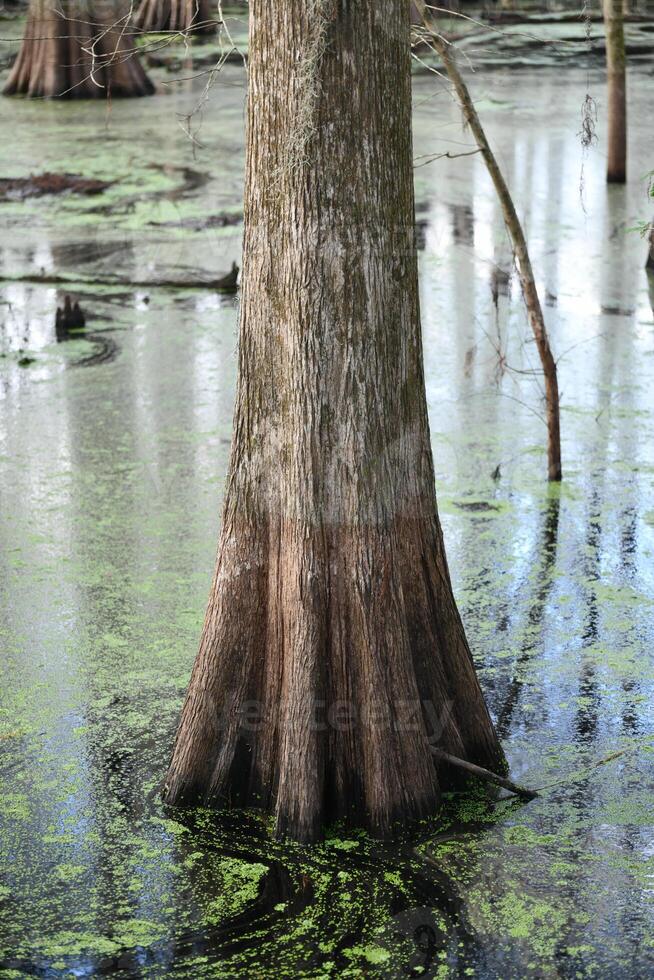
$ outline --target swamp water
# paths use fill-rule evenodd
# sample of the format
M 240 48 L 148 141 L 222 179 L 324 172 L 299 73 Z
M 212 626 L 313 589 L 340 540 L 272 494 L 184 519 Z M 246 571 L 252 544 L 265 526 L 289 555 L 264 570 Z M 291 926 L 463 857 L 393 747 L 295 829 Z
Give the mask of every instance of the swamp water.
M 431 155 L 471 148 L 451 97 L 437 78 L 419 77 L 414 86 L 416 168 L 426 377 L 442 519 L 454 584 L 484 688 L 517 780 L 544 790 L 531 804 L 479 794 L 451 800 L 417 835 L 388 846 L 336 828 L 319 848 L 275 843 L 266 820 L 257 814 L 183 816 L 163 808 L 157 796 L 197 643 L 211 576 L 228 453 L 235 375 L 237 303 L 204 288 L 170 288 L 146 283 L 216 278 L 239 258 L 243 152 L 243 71 L 229 65 L 194 121 L 195 147 L 178 124 L 200 99 L 205 78 L 170 86 L 170 94 L 110 106 L 0 100 L 2 178 L 63 171 L 112 182 L 102 194 L 7 198 L 0 206 L 4 232 L 0 254 L 0 706 L 0 977 L 460 977 L 645 977 L 654 973 L 654 562 L 654 318 L 643 243 L 630 227 L 650 217 L 643 174 L 654 165 L 650 126 L 654 79 L 641 68 L 631 79 L 631 180 L 627 188 L 605 188 L 603 142 L 584 154 L 579 146 L 580 108 L 587 90 L 599 101 L 601 138 L 604 85 L 600 73 L 548 69 L 473 76 L 474 94 L 524 219 L 561 374 L 564 483 L 547 488 L 537 362 L 494 195 L 478 155 L 426 163 Z M 87 335 L 56 343 L 55 308 L 69 292 L 87 313 Z

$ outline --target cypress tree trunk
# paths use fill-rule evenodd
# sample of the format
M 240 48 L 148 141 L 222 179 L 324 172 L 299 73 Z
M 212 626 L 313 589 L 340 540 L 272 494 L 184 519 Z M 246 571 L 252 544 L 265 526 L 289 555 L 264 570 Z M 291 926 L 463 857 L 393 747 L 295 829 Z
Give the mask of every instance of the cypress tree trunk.
M 626 179 L 627 137 L 626 74 L 626 62 L 624 30 L 623 0 L 603 0 L 606 38 L 607 80 L 608 90 L 608 148 L 607 179 L 608 183 L 624 183 Z
M 5 95 L 22 94 L 33 97 L 99 98 L 149 95 L 155 91 L 136 54 L 129 28 L 125 30 L 124 12 L 119 3 L 102 4 L 102 17 L 97 16 L 89 2 L 79 0 L 31 0 L 24 38 L 3 90 Z
M 203 632 L 164 789 L 167 802 L 226 801 L 275 809 L 277 832 L 307 841 L 319 838 L 324 821 L 341 816 L 386 836 L 396 825 L 432 812 L 455 773 L 430 753 L 430 745 L 496 770 L 504 766 L 501 748 L 486 709 L 452 591 L 437 512 L 422 363 L 413 198 L 409 6 L 405 0 L 289 0 L 273 5 L 255 0 L 250 3 L 250 51 L 243 274 L 238 383 L 232 451 L 216 570 Z
M 211 15 L 209 0 L 141 0 L 134 22 L 136 27 L 145 32 L 171 32 L 208 34 L 216 31 L 216 21 Z

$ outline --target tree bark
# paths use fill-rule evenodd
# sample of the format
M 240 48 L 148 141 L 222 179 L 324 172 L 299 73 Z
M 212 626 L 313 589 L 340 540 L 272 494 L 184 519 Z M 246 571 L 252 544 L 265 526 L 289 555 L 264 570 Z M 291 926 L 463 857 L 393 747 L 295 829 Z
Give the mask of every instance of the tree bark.
M 654 272 L 654 222 L 650 225 L 649 238 L 649 248 L 648 257 L 646 262 L 646 266 L 647 270 Z
M 216 32 L 216 20 L 211 15 L 209 0 L 142 0 L 134 20 L 135 26 L 144 32 L 171 32 L 204 34 Z
M 306 841 L 318 838 L 326 821 L 341 817 L 381 835 L 435 810 L 441 789 L 456 778 L 450 767 L 431 756 L 430 744 L 494 769 L 502 768 L 503 755 L 482 696 L 452 591 L 437 511 L 423 372 L 419 312 L 412 167 L 409 5 L 403 0 L 287 0 L 281 5 L 251 0 L 244 246 L 238 379 L 233 440 L 217 565 L 203 632 L 164 789 L 167 802 L 228 802 L 274 809 L 278 833 Z
M 608 144 L 607 183 L 622 183 L 626 182 L 627 156 L 627 116 L 626 93 L 626 63 L 623 4 L 622 0 L 603 0 L 604 18 L 605 23 L 608 97 Z
M 81 0 L 32 0 L 29 8 L 24 38 L 3 90 L 4 95 L 26 95 L 31 97 L 100 98 L 150 95 L 155 90 L 137 57 L 125 16 L 118 3 L 103 6 L 102 18 L 95 16 L 91 5 Z
M 548 481 L 561 481 L 562 475 L 560 432 L 560 406 L 557 367 L 551 348 L 524 233 L 509 190 L 503 175 L 491 148 L 467 87 L 451 53 L 451 46 L 436 33 L 432 32 L 433 45 L 441 58 L 449 78 L 455 89 L 466 121 L 480 150 L 499 199 L 506 227 L 512 243 L 523 295 L 530 323 L 543 369 L 548 437 Z

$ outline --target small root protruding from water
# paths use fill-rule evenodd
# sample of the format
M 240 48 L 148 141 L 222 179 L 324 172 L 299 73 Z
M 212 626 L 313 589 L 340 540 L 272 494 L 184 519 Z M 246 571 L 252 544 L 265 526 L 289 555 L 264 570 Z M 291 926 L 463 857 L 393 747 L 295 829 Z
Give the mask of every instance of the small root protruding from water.
M 68 338 L 71 332 L 82 331 L 86 325 L 86 317 L 80 306 L 78 301 L 72 302 L 70 296 L 66 295 L 64 301 L 63 307 L 57 307 L 55 322 L 56 337 L 58 341 Z

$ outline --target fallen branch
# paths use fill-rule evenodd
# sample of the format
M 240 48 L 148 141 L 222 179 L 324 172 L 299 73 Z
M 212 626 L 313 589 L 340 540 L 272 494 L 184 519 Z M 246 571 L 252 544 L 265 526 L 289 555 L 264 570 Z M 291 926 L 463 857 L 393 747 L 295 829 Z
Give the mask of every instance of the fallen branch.
M 609 763 L 626 754 L 629 749 L 623 749 L 612 752 L 606 756 L 576 771 L 564 778 L 560 778 L 541 787 L 540 792 L 571 783 L 587 778 L 588 774 L 593 770 Z
M 562 479 L 559 394 L 556 362 L 551 349 L 524 232 L 504 177 L 493 153 L 467 87 L 452 54 L 453 46 L 431 28 L 426 15 L 427 6 L 423 0 L 418 0 L 418 8 L 423 20 L 424 36 L 428 38 L 434 51 L 438 54 L 459 100 L 465 122 L 469 127 L 485 163 L 499 200 L 508 234 L 512 244 L 522 292 L 530 324 L 538 350 L 544 376 L 548 442 L 548 481 L 558 482 Z
M 100 278 L 70 277 L 54 274 L 41 274 L 35 273 L 16 275 L 0 274 L 0 282 L 16 283 L 21 282 L 34 284 L 57 285 L 71 288 L 89 286 L 102 286 L 128 290 L 135 288 L 192 289 L 222 292 L 235 292 L 235 286 L 230 275 L 214 280 L 200 280 L 196 279 L 180 280 L 156 279 L 132 280 L 128 281 L 114 278 Z
M 430 746 L 433 755 L 451 765 L 462 769 L 485 781 L 498 785 L 516 795 L 529 800 L 538 797 L 538 793 L 525 787 L 521 786 L 506 778 L 498 775 L 484 768 L 454 756 L 436 747 Z

